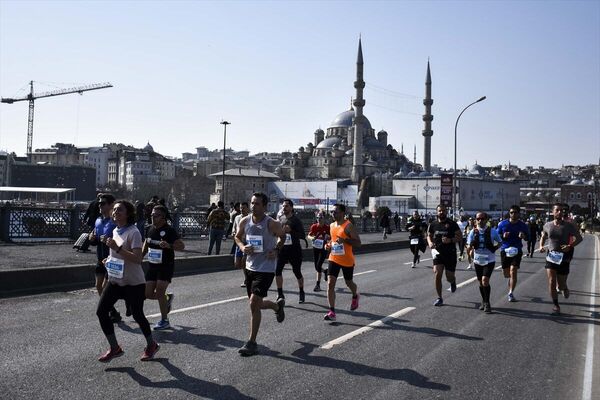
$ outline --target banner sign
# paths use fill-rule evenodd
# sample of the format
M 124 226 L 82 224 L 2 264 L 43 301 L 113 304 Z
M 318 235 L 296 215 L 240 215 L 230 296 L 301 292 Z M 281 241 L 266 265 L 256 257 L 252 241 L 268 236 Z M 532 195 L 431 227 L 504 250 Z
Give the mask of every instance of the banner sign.
M 453 174 L 441 174 L 440 201 L 440 203 L 448 208 L 452 208 L 452 200 Z

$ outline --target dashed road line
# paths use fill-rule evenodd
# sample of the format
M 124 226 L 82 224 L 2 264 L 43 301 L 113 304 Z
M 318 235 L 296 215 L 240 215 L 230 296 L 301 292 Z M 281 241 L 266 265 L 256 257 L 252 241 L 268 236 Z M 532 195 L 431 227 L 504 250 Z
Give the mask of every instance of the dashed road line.
M 354 273 L 353 276 L 356 276 L 370 273 L 375 272 L 377 271 L 375 270 L 369 270 L 361 272 L 357 273 Z
M 169 314 L 174 314 L 194 310 L 205 308 L 212 306 L 223 304 L 227 303 L 246 299 L 247 301 L 248 297 L 246 296 L 239 296 L 241 297 L 232 298 L 224 300 L 193 306 L 179 309 L 172 310 Z M 154 318 L 159 317 L 162 315 L 159 313 L 145 316 L 148 318 Z

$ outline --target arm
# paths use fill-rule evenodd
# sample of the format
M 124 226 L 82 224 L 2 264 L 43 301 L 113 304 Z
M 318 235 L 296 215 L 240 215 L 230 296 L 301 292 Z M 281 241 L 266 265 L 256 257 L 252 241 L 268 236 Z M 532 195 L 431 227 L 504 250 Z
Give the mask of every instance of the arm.
M 432 231 L 431 226 L 428 226 L 427 230 L 427 234 L 426 239 L 427 237 L 428 246 L 432 249 L 436 248 L 435 247 L 435 244 L 433 240 L 433 235 Z
M 238 226 L 237 231 L 234 238 L 236 244 L 240 250 L 246 254 L 250 254 L 250 251 L 245 249 L 246 245 L 244 242 L 244 237 L 245 227 L 247 220 L 247 218 L 242 218 Z
M 545 231 L 542 231 L 541 237 L 540 239 L 540 243 L 539 252 L 542 253 L 546 250 L 545 249 L 544 246 L 548 235 L 547 234 Z
M 359 236 L 353 224 L 348 224 L 344 231 L 345 233 L 348 237 L 346 238 L 340 238 L 342 241 L 342 243 L 347 243 L 352 246 L 357 248 L 361 246 L 361 241 Z

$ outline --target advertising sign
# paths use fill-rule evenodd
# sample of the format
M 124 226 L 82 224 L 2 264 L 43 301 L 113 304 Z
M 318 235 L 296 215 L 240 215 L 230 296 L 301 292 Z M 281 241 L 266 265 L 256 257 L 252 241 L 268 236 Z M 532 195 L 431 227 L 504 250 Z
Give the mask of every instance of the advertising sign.
M 448 208 L 452 208 L 452 200 L 453 174 L 441 174 L 440 197 L 440 203 Z

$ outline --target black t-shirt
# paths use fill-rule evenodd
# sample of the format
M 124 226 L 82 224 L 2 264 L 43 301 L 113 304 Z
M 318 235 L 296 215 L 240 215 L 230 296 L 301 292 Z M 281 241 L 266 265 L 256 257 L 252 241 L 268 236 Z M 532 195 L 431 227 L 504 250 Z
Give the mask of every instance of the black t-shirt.
M 155 249 L 162 250 L 162 263 L 150 263 L 150 265 L 161 266 L 161 265 L 170 266 L 174 265 L 174 249 L 162 249 L 159 245 L 160 241 L 163 240 L 172 246 L 174 242 L 180 238 L 177 232 L 170 225 L 166 225 L 160 228 L 156 228 L 153 224 L 148 228 L 146 240 L 150 249 Z
M 452 239 L 455 238 L 456 232 L 460 232 L 460 228 L 457 223 L 449 219 L 447 219 L 443 222 L 436 220 L 430 223 L 427 230 L 429 236 L 431 236 L 436 250 L 442 253 L 456 253 L 456 247 L 455 243 L 451 243 L 445 244 L 442 243 L 442 238 L 445 237 Z
M 417 219 L 411 219 L 411 221 L 407 223 L 406 228 L 409 232 L 409 236 L 412 238 L 413 237 L 421 237 L 423 233 L 427 228 L 427 226 L 423 220 L 421 219 L 415 220 Z M 410 229 L 413 228 L 414 226 L 414 229 Z
M 306 237 L 303 225 L 299 218 L 294 214 L 288 218 L 284 216 L 280 217 L 280 222 L 282 223 L 283 227 L 288 226 L 290 227 L 291 245 L 285 245 L 281 248 L 281 252 L 292 251 L 297 251 L 301 250 L 300 240 Z

